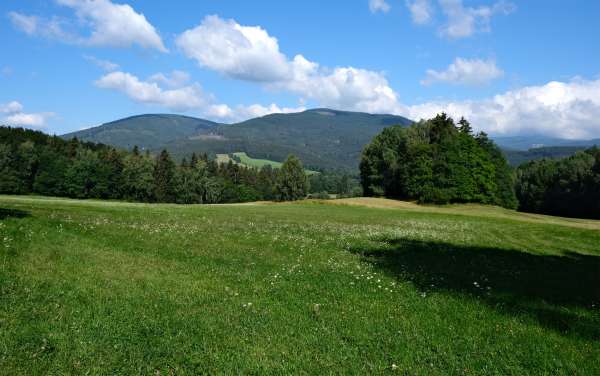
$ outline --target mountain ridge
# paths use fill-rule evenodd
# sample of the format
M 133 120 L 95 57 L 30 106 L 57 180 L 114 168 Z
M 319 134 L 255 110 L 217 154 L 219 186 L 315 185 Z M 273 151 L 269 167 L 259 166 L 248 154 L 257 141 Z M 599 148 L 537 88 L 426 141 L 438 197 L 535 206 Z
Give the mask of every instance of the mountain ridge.
M 76 137 L 82 140 L 102 143 L 130 150 L 134 145 L 155 152 L 165 148 L 178 159 L 195 152 L 200 153 L 205 152 L 211 155 L 245 152 L 254 157 L 282 161 L 290 154 L 296 154 L 310 169 L 335 169 L 356 171 L 363 147 L 385 127 L 394 125 L 408 126 L 412 121 L 401 116 L 336 110 L 327 108 L 315 108 L 300 112 L 270 114 L 236 123 L 227 124 L 184 115 L 168 114 L 145 114 L 130 116 L 83 130 L 62 135 L 66 139 Z M 600 139 L 590 140 L 568 140 L 537 135 L 525 136 L 491 137 L 503 150 L 512 164 L 545 156 L 561 157 L 595 144 L 600 146 Z M 542 152 L 539 147 L 550 149 Z

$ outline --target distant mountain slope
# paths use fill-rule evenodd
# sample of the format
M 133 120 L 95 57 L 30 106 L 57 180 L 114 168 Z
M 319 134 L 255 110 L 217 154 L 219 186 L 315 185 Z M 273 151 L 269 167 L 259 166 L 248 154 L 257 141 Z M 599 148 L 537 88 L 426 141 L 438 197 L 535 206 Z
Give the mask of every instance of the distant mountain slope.
M 547 147 L 580 147 L 585 148 L 600 144 L 600 139 L 584 140 L 576 140 L 556 138 L 549 137 L 538 135 L 532 135 L 529 136 L 493 137 L 495 143 L 504 149 L 527 151 L 531 149 L 537 149 Z
M 186 138 L 197 134 L 202 130 L 214 127 L 217 123 L 206 120 L 186 116 L 166 114 L 148 114 L 125 118 L 84 130 L 63 135 L 65 139 L 76 137 L 82 140 L 106 144 L 128 149 L 136 145 L 145 149 L 156 149 L 167 143 L 180 138 Z
M 115 121 L 96 127 L 63 135 L 65 139 L 76 137 L 82 140 L 103 143 L 128 149 L 135 145 L 156 152 L 165 147 L 177 158 L 188 156 L 193 152 L 205 152 L 211 155 L 244 152 L 253 158 L 282 162 L 289 154 L 296 154 L 309 169 L 340 169 L 357 171 L 361 150 L 377 134 L 384 128 L 396 124 L 405 126 L 411 124 L 410 120 L 400 116 L 341 111 L 326 109 L 314 109 L 298 113 L 269 115 L 234 124 L 221 124 L 206 120 L 179 115 L 153 114 L 135 116 Z M 574 154 L 578 150 L 600 144 L 600 140 L 570 140 L 537 136 L 516 136 L 512 137 L 494 137 L 494 141 L 502 148 L 513 166 L 532 159 L 562 157 Z
M 194 152 L 206 152 L 212 155 L 224 153 L 245 152 L 252 157 L 282 161 L 291 153 L 301 158 L 307 167 L 320 168 L 357 169 L 359 157 L 363 147 L 378 133 L 384 128 L 391 125 L 407 125 L 412 122 L 404 117 L 389 115 L 375 115 L 364 113 L 340 111 L 325 109 L 315 109 L 298 113 L 286 114 L 273 114 L 235 124 L 219 124 L 205 120 L 173 115 L 144 115 L 123 119 L 94 128 L 64 135 L 64 138 L 77 137 L 82 140 L 100 142 L 126 148 L 130 148 L 136 145 L 154 150 L 166 148 L 177 157 L 188 155 Z
M 298 113 L 286 114 L 273 114 L 230 125 L 220 125 L 214 128 L 203 130 L 198 136 L 185 139 L 179 139 L 167 144 L 167 148 L 181 154 L 188 154 L 193 151 L 202 150 L 212 153 L 222 153 L 245 152 L 254 158 L 261 158 L 282 162 L 291 152 L 301 158 L 307 167 L 320 168 L 357 169 L 360 154 L 364 146 L 385 127 L 392 125 L 407 125 L 412 122 L 404 117 L 389 115 L 375 115 L 364 113 L 340 111 L 325 109 L 315 109 Z
M 503 149 L 504 154 L 510 165 L 515 166 L 515 167 L 525 162 L 544 158 L 551 159 L 556 159 L 568 157 L 573 155 L 579 151 L 587 150 L 590 146 L 553 146 L 551 147 L 540 147 L 527 150 L 526 151 L 520 150 Z M 599 141 L 598 145 L 600 145 Z

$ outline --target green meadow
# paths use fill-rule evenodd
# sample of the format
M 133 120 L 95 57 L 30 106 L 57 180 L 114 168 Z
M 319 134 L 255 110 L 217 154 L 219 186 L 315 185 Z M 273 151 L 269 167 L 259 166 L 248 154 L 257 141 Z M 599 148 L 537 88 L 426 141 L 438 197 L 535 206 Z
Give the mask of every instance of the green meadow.
M 228 154 L 217 154 L 217 159 L 216 159 L 218 163 L 227 163 L 231 161 L 236 164 L 243 165 L 241 166 L 251 167 L 259 169 L 269 164 L 273 169 L 280 169 L 284 163 L 265 159 L 259 159 L 253 158 L 249 156 L 244 152 L 236 152 L 231 154 L 233 156 L 237 158 L 239 162 Z M 306 174 L 311 175 L 317 173 L 316 171 L 306 170 Z
M 0 375 L 77 374 L 362 374 L 437 375 L 600 375 L 600 222 L 524 214 L 494 207 L 472 205 L 424 206 L 386 200 L 358 199 L 272 204 L 193 205 L 143 204 L 0 195 Z

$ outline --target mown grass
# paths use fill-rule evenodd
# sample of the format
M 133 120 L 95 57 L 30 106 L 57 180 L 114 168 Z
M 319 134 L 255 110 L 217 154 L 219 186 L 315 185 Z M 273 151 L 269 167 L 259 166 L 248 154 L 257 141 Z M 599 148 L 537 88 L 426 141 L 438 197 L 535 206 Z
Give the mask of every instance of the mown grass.
M 249 156 L 244 152 L 237 152 L 231 154 L 237 158 L 237 160 L 231 157 L 230 154 L 217 154 L 216 162 L 220 164 L 226 164 L 230 162 L 241 166 L 259 169 L 269 164 L 273 169 L 280 169 L 283 163 L 265 159 L 256 159 Z M 305 170 L 307 175 L 317 174 L 318 172 L 306 169 Z
M 381 373 L 418 375 L 447 374 L 563 374 L 600 375 L 600 233 L 591 220 L 582 225 L 553 217 L 524 217 L 519 214 L 486 207 L 418 207 L 387 209 L 313 202 L 290 204 L 201 206 L 152 205 L 24 197 L 0 196 L 0 374 L 199 374 L 264 373 L 352 374 Z

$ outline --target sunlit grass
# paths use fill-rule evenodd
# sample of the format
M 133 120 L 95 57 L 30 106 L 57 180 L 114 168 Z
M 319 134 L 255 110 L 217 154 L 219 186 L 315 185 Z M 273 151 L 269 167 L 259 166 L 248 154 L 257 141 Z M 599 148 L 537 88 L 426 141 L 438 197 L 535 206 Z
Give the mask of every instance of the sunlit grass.
M 378 206 L 397 206 L 396 210 L 347 205 L 366 204 L 358 199 L 341 205 L 315 202 L 288 204 L 201 206 L 155 205 L 10 196 L 0 196 L 0 369 L 2 374 L 107 374 L 288 373 L 511 374 L 600 374 L 600 232 L 595 221 L 571 221 L 553 217 L 529 216 L 496 208 L 468 206 L 434 207 L 379 201 Z

